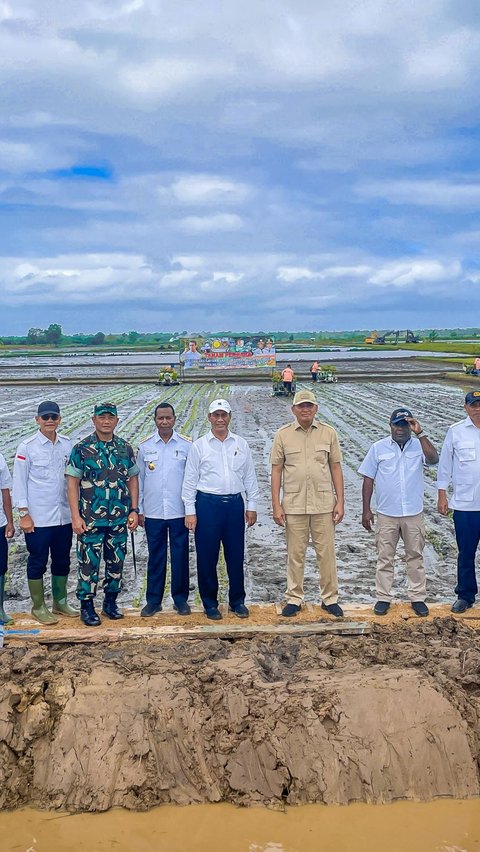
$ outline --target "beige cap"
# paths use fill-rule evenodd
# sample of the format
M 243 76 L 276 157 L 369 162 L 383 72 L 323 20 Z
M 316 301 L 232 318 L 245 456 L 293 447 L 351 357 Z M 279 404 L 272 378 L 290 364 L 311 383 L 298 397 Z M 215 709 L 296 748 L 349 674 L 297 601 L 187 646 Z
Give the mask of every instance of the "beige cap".
M 296 405 L 305 402 L 311 403 L 317 405 L 317 400 L 315 396 L 311 391 L 307 390 L 299 390 L 295 395 L 293 401 L 293 405 Z

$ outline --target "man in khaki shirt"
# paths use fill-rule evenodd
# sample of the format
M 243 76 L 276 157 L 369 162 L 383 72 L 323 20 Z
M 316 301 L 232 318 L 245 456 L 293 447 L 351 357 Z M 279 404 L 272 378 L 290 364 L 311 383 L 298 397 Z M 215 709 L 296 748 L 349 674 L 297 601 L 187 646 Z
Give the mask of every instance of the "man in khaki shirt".
M 271 478 L 273 515 L 275 523 L 285 527 L 288 558 L 286 604 L 281 613 L 290 618 L 299 612 L 304 598 L 303 585 L 306 548 L 310 537 L 315 549 L 320 578 L 320 589 L 323 609 L 338 618 L 344 615 L 338 603 L 337 576 L 334 543 L 335 526 L 344 518 L 344 488 L 340 448 L 334 428 L 314 418 L 319 409 L 312 391 L 302 390 L 295 394 L 292 407 L 295 420 L 279 429 L 275 436 L 271 453 L 272 474 Z M 283 485 L 283 499 L 279 495 Z

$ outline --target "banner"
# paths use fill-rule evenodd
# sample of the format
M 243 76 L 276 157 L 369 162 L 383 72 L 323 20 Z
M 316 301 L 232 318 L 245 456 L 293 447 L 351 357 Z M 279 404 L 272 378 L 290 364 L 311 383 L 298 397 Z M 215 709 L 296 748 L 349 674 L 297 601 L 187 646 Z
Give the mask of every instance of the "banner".
M 268 337 L 261 337 L 246 339 L 222 338 L 211 338 L 193 339 L 185 340 L 183 349 L 180 353 L 180 361 L 186 370 L 217 369 L 221 370 L 230 369 L 274 368 L 276 363 L 275 348 L 274 341 Z

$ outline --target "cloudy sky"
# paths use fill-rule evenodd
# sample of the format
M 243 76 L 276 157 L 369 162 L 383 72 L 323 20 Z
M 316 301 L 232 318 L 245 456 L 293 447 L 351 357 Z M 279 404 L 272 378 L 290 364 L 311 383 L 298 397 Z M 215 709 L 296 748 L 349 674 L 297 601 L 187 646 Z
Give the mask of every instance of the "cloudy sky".
M 480 73 L 480 7 L 475 0 L 203 0 L 0 0 L 0 333 L 25 334 L 29 327 L 59 322 L 67 332 L 149 330 L 402 328 L 480 325 L 480 163 L 479 159 Z

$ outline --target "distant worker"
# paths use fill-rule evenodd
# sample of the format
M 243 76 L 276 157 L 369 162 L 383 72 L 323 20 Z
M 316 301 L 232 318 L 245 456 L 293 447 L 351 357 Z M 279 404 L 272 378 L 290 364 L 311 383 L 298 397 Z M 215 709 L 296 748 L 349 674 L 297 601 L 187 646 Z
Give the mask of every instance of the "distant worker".
M 344 518 L 344 484 L 341 463 L 341 453 L 336 432 L 332 427 L 316 419 L 318 408 L 317 401 L 312 391 L 302 390 L 295 394 L 292 407 L 294 421 L 280 428 L 275 435 L 270 458 L 273 517 L 276 524 L 285 527 L 288 559 L 286 602 L 281 614 L 286 617 L 297 616 L 304 599 L 303 583 L 306 550 L 310 537 L 315 550 L 319 573 L 322 608 L 335 617 L 344 616 L 338 601 L 338 589 L 335 553 L 335 527 Z
M 480 540 L 480 390 L 470 390 L 465 397 L 465 409 L 467 417 L 451 426 L 448 431 L 441 451 L 437 479 L 439 512 L 444 516 L 452 508 L 456 540 L 458 549 L 456 594 L 457 598 L 451 609 L 455 613 L 462 613 L 473 606 L 478 590 L 475 567 L 475 559 Z M 453 495 L 448 499 L 447 492 L 449 485 L 453 486 Z
M 11 494 L 12 478 L 5 460 L 2 454 L 0 454 L 0 487 L 2 500 L 0 506 L 0 624 L 7 624 L 14 620 L 5 613 L 4 606 L 5 578 L 8 565 L 8 541 L 12 539 L 15 531 L 14 529 Z
M 241 618 L 246 618 L 250 615 L 245 603 L 244 565 L 245 525 L 249 528 L 255 524 L 257 518 L 256 507 L 259 491 L 250 448 L 243 438 L 229 430 L 231 418 L 231 406 L 226 399 L 216 399 L 208 407 L 208 419 L 212 429 L 192 444 L 186 465 L 182 494 L 186 514 L 185 524 L 195 535 L 199 591 L 207 618 L 217 620 L 222 618 L 218 605 L 218 587 L 217 564 L 222 543 L 229 583 L 229 611 Z
M 146 603 L 141 612 L 141 617 L 150 617 L 161 611 L 166 579 L 168 544 L 170 549 L 171 579 L 171 593 L 177 613 L 181 615 L 190 615 L 190 607 L 188 603 L 189 589 L 189 532 L 185 525 L 185 511 L 181 493 L 186 461 L 192 444 L 190 440 L 180 435 L 174 428 L 176 420 L 174 408 L 169 402 L 161 402 L 156 406 L 154 414 L 155 432 L 140 444 L 137 457 L 139 472 L 139 525 L 145 528 L 148 548 Z
M 480 375 L 480 356 L 479 356 L 475 358 L 474 365 L 473 374 L 476 375 Z
M 292 384 L 294 377 L 294 372 L 289 363 L 286 368 L 282 371 L 281 376 L 286 394 L 290 396 L 292 393 Z
M 423 464 L 434 465 L 438 462 L 438 453 L 424 432 L 419 422 L 406 407 L 392 411 L 389 422 L 391 435 L 373 443 L 358 470 L 363 477 L 362 497 L 363 501 L 362 526 L 369 532 L 373 532 L 374 516 L 371 509 L 371 500 L 375 486 L 377 513 L 375 536 L 377 552 L 375 615 L 385 615 L 390 608 L 394 575 L 394 558 L 399 538 L 403 539 L 407 569 L 408 596 L 416 616 L 428 616 L 429 610 L 425 603 L 426 591 L 426 580 L 423 559 L 425 532 L 423 509 L 424 484 L 423 477 Z
M 15 457 L 13 476 L 13 502 L 19 513 L 19 525 L 24 534 L 28 553 L 27 566 L 28 585 L 33 604 L 31 612 L 33 617 L 42 624 L 54 624 L 59 621 L 54 613 L 71 617 L 78 617 L 78 611 L 70 607 L 67 601 L 67 584 L 70 567 L 70 553 L 72 541 L 72 526 L 65 481 L 65 468 L 71 451 L 72 443 L 68 437 L 57 433 L 61 420 L 60 408 L 56 402 L 46 401 L 39 404 L 35 420 L 39 428 L 35 434 L 20 443 Z M 53 613 L 45 605 L 43 580 L 49 558 L 51 562 Z
M 310 369 L 312 381 L 316 383 L 318 376 L 319 366 L 318 361 L 314 361 Z
M 133 532 L 138 526 L 138 471 L 132 447 L 124 440 L 113 434 L 118 422 L 117 409 L 115 404 L 107 402 L 95 405 L 92 419 L 95 431 L 73 447 L 66 470 L 68 495 L 72 517 L 73 530 L 77 535 L 78 581 L 77 596 L 81 604 L 80 618 L 86 626 L 93 627 L 101 623 L 94 607 L 94 599 L 97 589 L 101 556 L 105 560 L 104 599 L 102 611 L 111 620 L 124 618 L 116 603 L 120 589 L 127 544 L 127 531 Z

